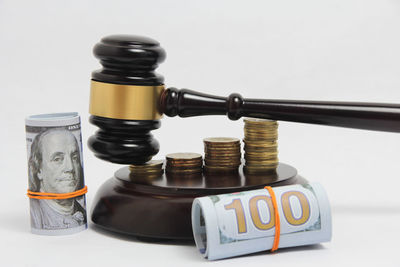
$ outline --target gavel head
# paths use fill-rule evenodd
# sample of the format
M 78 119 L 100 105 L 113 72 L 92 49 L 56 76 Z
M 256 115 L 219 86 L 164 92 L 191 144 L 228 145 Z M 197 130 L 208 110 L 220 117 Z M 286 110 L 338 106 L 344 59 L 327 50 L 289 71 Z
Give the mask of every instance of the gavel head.
M 161 124 L 159 120 L 161 116 L 158 105 L 159 99 L 164 89 L 164 78 L 154 71 L 167 55 L 156 40 L 144 37 L 127 35 L 112 35 L 102 39 L 93 49 L 94 54 L 100 61 L 102 68 L 92 73 L 90 104 L 90 122 L 100 128 L 88 141 L 89 147 L 97 157 L 113 163 L 128 164 L 139 164 L 149 161 L 159 150 L 159 143 L 153 137 L 150 131 L 159 128 Z

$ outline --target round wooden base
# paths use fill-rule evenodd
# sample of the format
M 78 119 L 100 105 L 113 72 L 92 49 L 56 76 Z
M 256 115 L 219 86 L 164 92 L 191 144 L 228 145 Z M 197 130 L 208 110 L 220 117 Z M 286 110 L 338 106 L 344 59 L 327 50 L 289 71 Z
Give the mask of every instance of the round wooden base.
M 104 229 L 134 236 L 147 240 L 172 239 L 193 239 L 191 223 L 191 207 L 194 198 L 210 195 L 224 194 L 228 193 L 262 188 L 266 185 L 277 186 L 305 183 L 305 179 L 297 175 L 296 169 L 286 164 L 280 163 L 276 171 L 271 173 L 254 175 L 244 174 L 241 166 L 238 172 L 233 174 L 225 173 L 203 173 L 187 175 L 179 175 L 163 174 L 156 176 L 133 176 L 127 167 L 119 169 L 112 178 L 106 181 L 99 189 L 94 200 L 91 218 L 93 222 Z

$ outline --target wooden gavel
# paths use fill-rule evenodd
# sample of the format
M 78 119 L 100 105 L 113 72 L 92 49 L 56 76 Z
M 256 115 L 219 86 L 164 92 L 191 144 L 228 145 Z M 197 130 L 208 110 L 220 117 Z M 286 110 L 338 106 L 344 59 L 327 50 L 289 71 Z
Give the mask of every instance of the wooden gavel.
M 159 128 L 161 115 L 187 117 L 205 115 L 226 115 L 232 120 L 236 120 L 242 117 L 250 117 L 336 126 L 361 129 L 394 132 L 400 132 L 400 105 L 396 104 L 340 102 L 247 99 L 238 94 L 232 94 L 228 97 L 221 97 L 204 94 L 186 89 L 179 90 L 175 88 L 164 89 L 164 78 L 154 72 L 157 67 L 166 57 L 165 50 L 161 48 L 158 42 L 150 38 L 127 35 L 114 35 L 103 38 L 94 48 L 94 54 L 100 61 L 103 68 L 92 73 L 91 97 L 90 102 L 90 122 L 100 128 L 88 141 L 89 146 L 97 157 L 114 163 L 127 164 L 138 164 L 148 162 L 159 150 L 159 143 L 153 137 L 150 131 Z

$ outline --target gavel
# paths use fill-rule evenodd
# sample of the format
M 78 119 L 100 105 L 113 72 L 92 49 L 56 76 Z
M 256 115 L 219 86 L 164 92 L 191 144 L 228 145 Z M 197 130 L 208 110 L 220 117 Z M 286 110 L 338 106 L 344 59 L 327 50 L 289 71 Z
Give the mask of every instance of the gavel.
M 258 99 L 247 99 L 236 93 L 223 97 L 200 93 L 192 90 L 171 88 L 165 89 L 163 77 L 155 72 L 158 64 L 164 61 L 166 56 L 165 51 L 158 42 L 150 38 L 131 35 L 112 35 L 103 38 L 94 47 L 94 56 L 100 60 L 102 68 L 92 73 L 90 104 L 90 122 L 100 128 L 94 135 L 90 137 L 88 143 L 90 148 L 98 158 L 114 163 L 125 164 L 141 164 L 150 160 L 159 150 L 159 144 L 150 132 L 161 127 L 160 119 L 162 115 L 186 117 L 206 115 L 227 115 L 230 120 L 237 120 L 242 117 L 248 117 L 326 125 L 371 130 L 394 132 L 400 132 L 400 104 L 342 102 L 282 100 Z

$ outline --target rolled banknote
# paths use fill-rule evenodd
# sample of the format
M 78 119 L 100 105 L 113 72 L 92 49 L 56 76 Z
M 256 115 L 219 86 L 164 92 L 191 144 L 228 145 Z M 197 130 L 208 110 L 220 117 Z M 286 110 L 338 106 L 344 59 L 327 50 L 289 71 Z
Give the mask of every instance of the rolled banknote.
M 83 230 L 87 228 L 87 219 L 85 198 L 84 194 L 73 197 L 68 196 L 79 195 L 85 188 L 83 170 L 83 160 L 80 121 L 80 116 L 76 113 L 59 113 L 55 114 L 47 114 L 30 116 L 26 118 L 26 132 L 28 163 L 28 195 L 30 198 L 30 207 L 31 229 L 32 233 L 47 235 L 57 235 L 70 234 Z
M 192 227 L 196 245 L 202 255 L 210 260 L 214 260 L 269 250 L 273 247 L 276 226 L 274 209 L 270 194 L 267 189 L 260 189 L 251 191 L 220 195 L 203 197 L 195 199 L 192 206 Z M 329 202 L 325 191 L 319 183 L 311 183 L 304 185 L 292 185 L 273 188 L 276 198 L 280 224 L 280 231 L 279 248 L 298 246 L 330 241 L 331 237 L 331 214 Z

